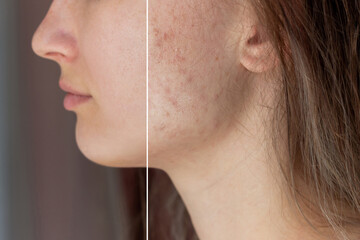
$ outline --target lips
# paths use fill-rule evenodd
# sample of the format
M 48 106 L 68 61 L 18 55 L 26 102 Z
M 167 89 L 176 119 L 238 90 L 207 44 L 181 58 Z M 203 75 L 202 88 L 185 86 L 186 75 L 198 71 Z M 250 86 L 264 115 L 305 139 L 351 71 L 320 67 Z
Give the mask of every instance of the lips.
M 60 88 L 67 93 L 64 99 L 64 102 L 63 102 L 65 110 L 73 110 L 77 107 L 87 102 L 92 99 L 92 96 L 75 89 L 69 85 L 67 85 L 64 81 L 60 81 L 59 84 Z

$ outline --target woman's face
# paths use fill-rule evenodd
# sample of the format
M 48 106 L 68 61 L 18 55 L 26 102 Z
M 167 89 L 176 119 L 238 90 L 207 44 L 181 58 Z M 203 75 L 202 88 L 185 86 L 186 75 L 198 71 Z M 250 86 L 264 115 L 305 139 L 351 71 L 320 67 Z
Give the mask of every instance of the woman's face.
M 204 1 L 200 0 L 185 0 L 181 1 L 171 0 L 164 1 L 152 0 L 149 4 L 149 114 L 149 165 L 162 168 L 164 161 L 168 162 L 180 156 L 195 152 L 202 148 L 212 147 L 216 142 L 230 131 L 238 113 L 249 94 L 248 89 L 248 83 L 243 79 L 247 72 L 239 63 L 238 59 L 239 53 L 238 49 L 245 24 L 246 13 L 240 14 L 238 9 L 234 9 L 234 4 L 227 4 L 223 1 L 217 0 Z
M 33 37 L 33 49 L 40 56 L 56 61 L 61 67 L 60 87 L 66 91 L 88 97 L 79 97 L 71 94 L 65 98 L 64 104 L 66 109 L 74 111 L 77 117 L 76 130 L 76 140 L 82 152 L 91 160 L 104 165 L 115 166 L 145 166 L 146 112 L 146 4 L 144 0 L 108 0 L 104 1 L 82 0 L 54 0 L 46 16 Z

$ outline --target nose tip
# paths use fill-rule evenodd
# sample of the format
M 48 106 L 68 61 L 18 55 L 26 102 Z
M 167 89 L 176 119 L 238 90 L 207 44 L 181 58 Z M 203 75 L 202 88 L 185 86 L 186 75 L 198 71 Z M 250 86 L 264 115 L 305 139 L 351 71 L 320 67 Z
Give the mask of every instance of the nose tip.
M 49 12 L 34 34 L 32 40 L 32 49 L 38 56 L 58 62 L 62 62 L 64 61 L 68 62 L 73 60 L 77 57 L 78 53 L 77 44 L 76 40 L 74 36 L 69 29 L 70 29 L 69 22 L 65 23 L 57 20 L 54 14 L 49 15 Z

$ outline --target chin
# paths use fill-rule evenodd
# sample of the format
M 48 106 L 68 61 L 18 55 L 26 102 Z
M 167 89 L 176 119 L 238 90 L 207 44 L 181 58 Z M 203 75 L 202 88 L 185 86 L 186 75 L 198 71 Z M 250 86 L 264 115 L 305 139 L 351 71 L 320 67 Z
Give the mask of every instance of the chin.
M 125 168 L 142 167 L 146 167 L 146 148 L 145 137 L 143 141 L 120 141 L 124 143 L 123 144 L 118 141 L 111 141 L 111 139 L 106 138 L 102 138 L 94 134 L 93 136 L 90 134 L 83 134 L 77 127 L 76 132 L 76 141 L 79 148 L 83 155 L 91 161 L 97 164 L 108 167 L 121 167 Z

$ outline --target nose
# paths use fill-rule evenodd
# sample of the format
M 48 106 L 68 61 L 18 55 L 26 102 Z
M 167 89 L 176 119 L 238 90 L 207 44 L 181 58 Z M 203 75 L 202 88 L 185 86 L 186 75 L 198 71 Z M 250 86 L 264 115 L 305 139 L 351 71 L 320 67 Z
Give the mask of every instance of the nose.
M 32 41 L 32 49 L 38 56 L 55 61 L 59 63 L 64 62 L 70 62 L 74 60 L 78 55 L 78 51 L 76 38 L 74 32 L 74 22 L 71 17 L 71 14 L 58 7 L 54 5 L 54 1 L 45 17 L 37 29 L 33 36 Z

